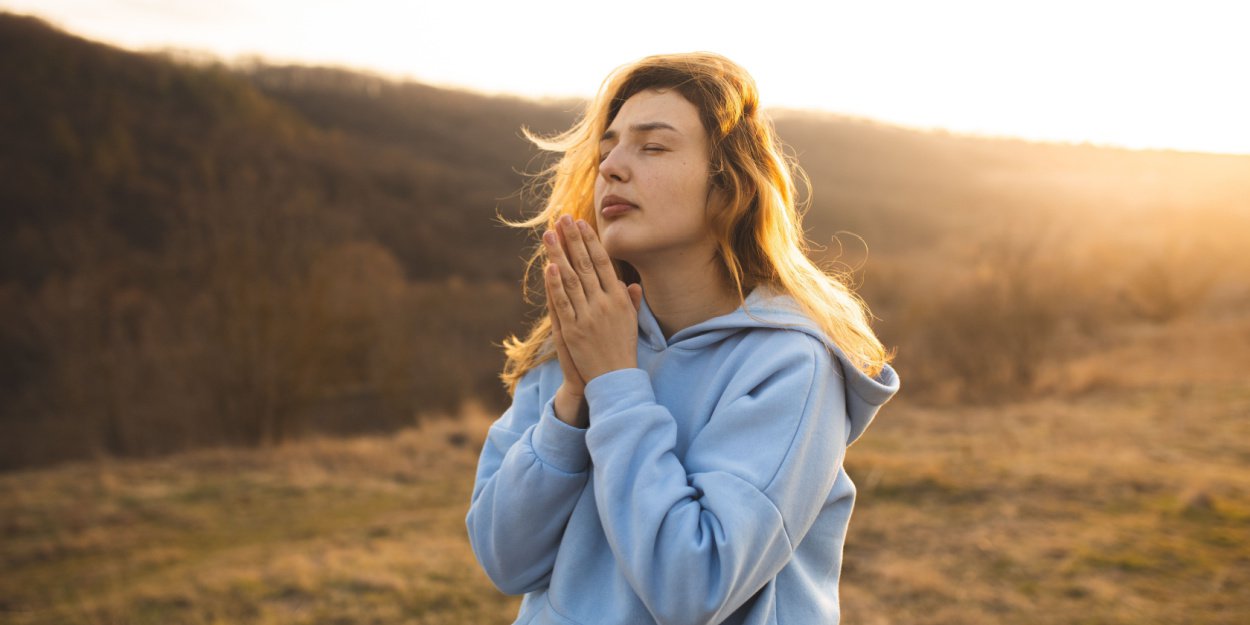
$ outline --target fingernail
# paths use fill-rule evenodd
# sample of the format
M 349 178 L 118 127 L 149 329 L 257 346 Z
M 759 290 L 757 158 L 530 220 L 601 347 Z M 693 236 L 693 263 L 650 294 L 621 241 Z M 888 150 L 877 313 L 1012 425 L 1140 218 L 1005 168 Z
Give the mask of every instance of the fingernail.
M 543 238 L 546 243 L 550 245 L 555 245 L 556 242 L 555 237 L 555 233 L 551 231 L 544 232 Z
M 590 228 L 587 222 L 583 220 L 578 220 L 577 224 L 579 228 L 583 231 L 589 231 Z

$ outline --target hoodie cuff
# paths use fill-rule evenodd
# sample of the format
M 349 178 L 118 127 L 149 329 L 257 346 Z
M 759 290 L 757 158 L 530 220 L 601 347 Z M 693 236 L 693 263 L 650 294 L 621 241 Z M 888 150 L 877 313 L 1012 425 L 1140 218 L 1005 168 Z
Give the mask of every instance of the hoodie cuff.
M 641 404 L 657 402 L 649 374 L 640 367 L 614 370 L 600 375 L 586 383 L 584 394 L 589 406 L 592 425 L 595 420 L 630 408 Z
M 554 397 L 547 401 L 532 435 L 532 445 L 535 453 L 542 462 L 566 473 L 579 473 L 586 470 L 590 461 L 590 455 L 585 443 L 586 429 L 576 428 L 560 420 L 554 413 Z

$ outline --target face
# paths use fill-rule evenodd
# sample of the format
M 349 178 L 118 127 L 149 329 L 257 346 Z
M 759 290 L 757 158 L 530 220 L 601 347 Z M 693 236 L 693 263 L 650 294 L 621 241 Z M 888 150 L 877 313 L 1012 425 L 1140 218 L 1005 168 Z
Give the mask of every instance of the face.
M 715 245 L 707 226 L 706 213 L 710 188 L 708 140 L 695 106 L 674 90 L 647 90 L 634 95 L 623 104 L 600 144 L 600 161 L 594 196 L 599 235 L 608 254 L 636 267 L 668 261 L 693 260 L 695 255 L 711 255 Z M 604 199 L 614 195 L 635 206 L 621 212 L 619 208 L 605 211 Z

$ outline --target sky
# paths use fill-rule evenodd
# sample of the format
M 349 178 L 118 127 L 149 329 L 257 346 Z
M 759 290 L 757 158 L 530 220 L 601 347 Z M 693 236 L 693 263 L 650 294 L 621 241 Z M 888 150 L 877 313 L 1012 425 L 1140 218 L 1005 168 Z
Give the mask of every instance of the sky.
M 606 3 L 567 0 L 518 2 L 342 0 L 0 0 L 0 10 L 37 15 L 75 34 L 136 50 L 172 48 L 210 53 L 227 61 L 258 56 L 272 61 L 333 65 L 445 86 L 534 97 L 591 97 L 610 70 L 648 54 L 700 50 L 721 53 L 746 68 L 756 79 L 764 107 L 816 109 L 912 127 L 973 134 L 1139 148 L 1250 154 L 1250 35 L 1250 2 L 1239 0 L 950 0 L 720 1 L 640 0 Z

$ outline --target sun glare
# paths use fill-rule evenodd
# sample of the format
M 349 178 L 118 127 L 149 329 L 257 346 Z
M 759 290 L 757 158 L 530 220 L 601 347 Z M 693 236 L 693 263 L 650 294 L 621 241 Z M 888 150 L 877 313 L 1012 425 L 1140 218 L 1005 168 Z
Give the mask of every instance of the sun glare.
M 976 0 L 940 3 L 890 1 L 818 5 L 780 0 L 762 12 L 757 4 L 737 1 L 676 3 L 638 0 L 626 11 L 593 8 L 568 0 L 532 5 L 500 4 L 485 21 L 482 7 L 471 3 L 395 3 L 373 0 L 352 3 L 226 0 L 209 4 L 183 0 L 159 3 L 87 0 L 0 0 L 0 8 L 39 15 L 74 33 L 132 48 L 174 47 L 207 51 L 228 58 L 257 55 L 274 61 L 340 65 L 440 85 L 535 97 L 588 97 L 611 68 L 650 53 L 698 50 L 717 51 L 741 63 L 759 80 L 765 106 L 817 109 L 916 127 L 1043 140 L 1250 154 L 1250 128 L 1243 115 L 1250 107 L 1250 82 L 1241 78 L 1243 60 L 1250 57 L 1250 37 L 1243 37 L 1238 3 L 1201 0 L 1184 3 L 1061 0 L 1027 5 Z

